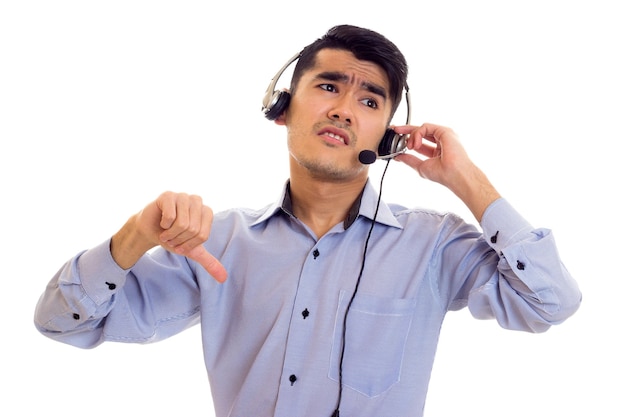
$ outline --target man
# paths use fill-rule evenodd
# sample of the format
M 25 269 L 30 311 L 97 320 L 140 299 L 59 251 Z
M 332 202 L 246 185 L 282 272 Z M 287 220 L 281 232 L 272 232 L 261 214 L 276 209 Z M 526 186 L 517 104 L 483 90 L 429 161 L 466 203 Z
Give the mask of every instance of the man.
M 266 116 L 287 129 L 290 175 L 280 199 L 261 210 L 230 210 L 214 215 L 198 196 L 166 192 L 133 216 L 112 238 L 68 261 L 53 278 L 36 307 L 35 325 L 44 335 L 87 349 L 106 341 L 157 342 L 200 322 L 206 363 L 217 416 L 421 416 L 440 329 L 446 312 L 467 307 L 476 318 L 493 318 L 504 328 L 540 333 L 571 316 L 580 305 L 581 293 L 559 258 L 551 231 L 532 228 L 498 193 L 480 169 L 473 164 L 451 129 L 434 125 L 387 127 L 407 88 L 407 65 L 400 51 L 382 35 L 356 26 L 337 26 L 299 53 L 289 92 L 274 92 L 272 83 L 264 102 Z M 455 215 L 382 203 L 367 178 L 372 153 L 408 164 L 425 178 L 445 185 L 465 203 L 481 225 L 482 233 Z M 390 132 L 396 146 L 380 149 Z

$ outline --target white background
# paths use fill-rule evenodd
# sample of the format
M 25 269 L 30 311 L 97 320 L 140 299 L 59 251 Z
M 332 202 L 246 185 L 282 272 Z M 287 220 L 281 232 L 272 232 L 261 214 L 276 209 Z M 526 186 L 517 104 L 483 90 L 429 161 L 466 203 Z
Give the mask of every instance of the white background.
M 0 414 L 7 416 L 213 415 L 197 328 L 153 346 L 110 344 L 86 351 L 53 342 L 38 334 L 31 322 L 35 303 L 50 277 L 71 256 L 110 237 L 126 219 L 166 189 L 200 194 L 216 210 L 234 206 L 259 207 L 274 200 L 288 174 L 284 129 L 262 118 L 260 102 L 270 79 L 289 57 L 337 23 L 351 23 L 380 31 L 397 44 L 409 60 L 414 125 L 428 121 L 454 127 L 474 160 L 532 224 L 553 229 L 563 258 L 584 293 L 583 306 L 570 320 L 540 336 L 501 330 L 496 323 L 473 320 L 467 310 L 450 314 L 443 328 L 426 409 L 426 416 L 623 416 L 624 337 L 624 187 L 625 45 L 624 12 L 617 1 L 403 1 L 230 1 L 15 1 L 0 4 L 0 137 L 2 301 L 2 334 Z M 387 201 L 454 211 L 472 221 L 470 214 L 446 189 L 421 179 L 404 165 L 391 164 L 382 192 Z M 376 184 L 383 162 L 370 170 Z

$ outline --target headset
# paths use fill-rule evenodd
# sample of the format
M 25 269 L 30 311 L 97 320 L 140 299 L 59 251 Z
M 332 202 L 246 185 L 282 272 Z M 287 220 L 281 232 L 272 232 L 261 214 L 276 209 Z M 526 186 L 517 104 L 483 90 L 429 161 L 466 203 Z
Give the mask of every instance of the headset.
M 268 120 L 275 120 L 286 110 L 289 105 L 291 97 L 289 92 L 275 90 L 279 79 L 290 65 L 300 58 L 302 51 L 296 54 L 286 62 L 271 80 L 268 86 L 263 99 L 262 111 Z M 400 154 L 405 152 L 408 135 L 400 134 L 396 133 L 393 129 L 387 128 L 379 143 L 377 154 L 371 151 L 362 151 L 358 159 L 365 164 L 371 164 L 377 159 L 389 160 Z M 407 109 L 406 125 L 410 125 L 411 111 L 411 103 L 408 84 L 404 86 Z

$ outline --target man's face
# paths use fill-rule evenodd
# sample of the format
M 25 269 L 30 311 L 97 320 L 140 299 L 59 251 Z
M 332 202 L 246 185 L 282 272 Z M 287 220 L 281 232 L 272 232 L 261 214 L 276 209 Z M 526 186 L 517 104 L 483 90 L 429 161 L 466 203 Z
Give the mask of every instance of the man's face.
M 288 127 L 288 146 L 292 161 L 313 175 L 326 180 L 339 181 L 367 175 L 367 168 L 358 161 L 358 153 L 364 149 L 375 150 L 386 129 L 391 111 L 388 79 L 382 68 L 371 62 L 358 60 L 348 51 L 329 49 L 324 49 L 318 52 L 315 66 L 303 74 L 292 97 L 288 108 L 280 122 Z

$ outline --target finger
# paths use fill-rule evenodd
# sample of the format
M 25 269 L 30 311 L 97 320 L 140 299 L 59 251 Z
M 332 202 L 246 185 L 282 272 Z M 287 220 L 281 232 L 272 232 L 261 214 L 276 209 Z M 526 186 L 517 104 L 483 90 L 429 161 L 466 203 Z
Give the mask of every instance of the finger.
M 161 211 L 160 227 L 165 230 L 170 229 L 177 217 L 177 200 L 182 197 L 179 195 L 177 196 L 173 193 L 169 192 L 165 192 L 159 196 L 156 202 L 157 206 Z
M 431 142 L 440 137 L 447 128 L 442 126 L 429 123 L 425 123 L 420 126 L 413 129 L 412 135 L 420 138 L 429 139 Z
M 419 173 L 419 169 L 423 161 L 419 158 L 414 155 L 413 155 L 406 153 L 402 153 L 404 154 L 397 155 L 394 159 L 407 165 L 415 170 Z
M 199 239 L 203 242 L 208 238 L 210 230 L 213 214 L 210 208 L 203 205 L 201 197 L 196 196 L 190 196 L 190 200 L 186 222 L 186 230 L 182 233 L 180 237 L 182 241 L 189 239 Z
M 200 244 L 188 252 L 187 257 L 199 263 L 217 282 L 222 283 L 226 281 L 228 275 L 224 266 Z
M 393 126 L 394 131 L 399 134 L 408 135 L 407 145 L 409 149 L 417 150 L 424 145 L 424 142 L 437 143 L 445 128 L 432 124 L 426 123 L 418 127 L 409 125 L 401 126 Z
M 428 158 L 432 158 L 438 156 L 439 150 L 438 148 L 439 144 L 434 144 L 431 142 L 425 142 L 424 140 L 428 138 L 424 138 L 416 143 L 419 145 L 414 147 L 415 151 Z
M 400 134 L 411 134 L 418 129 L 417 128 L 416 126 L 409 125 L 395 126 L 396 125 L 390 127 L 397 133 Z
M 177 215 L 175 220 L 170 229 L 163 232 L 161 237 L 166 241 L 169 246 L 176 247 L 181 245 L 189 249 L 203 243 L 208 237 L 212 220 L 212 212 L 210 208 L 202 204 L 202 200 L 199 196 L 189 195 L 184 195 L 177 203 L 176 209 Z

